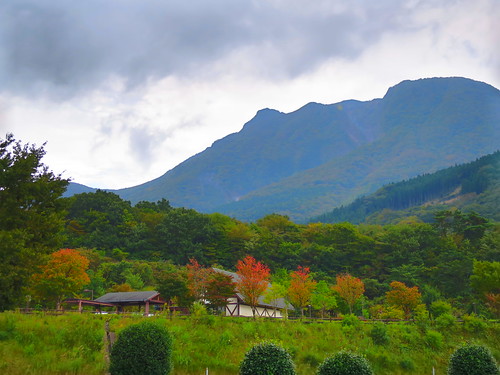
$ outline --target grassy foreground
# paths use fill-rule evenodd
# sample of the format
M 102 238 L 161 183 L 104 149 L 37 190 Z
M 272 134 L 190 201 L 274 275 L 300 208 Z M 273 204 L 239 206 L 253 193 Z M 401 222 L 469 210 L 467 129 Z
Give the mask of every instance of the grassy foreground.
M 0 373 L 8 375 L 44 374 L 66 374 L 105 375 L 107 370 L 104 323 L 109 320 L 110 330 L 119 333 L 125 327 L 146 318 L 167 326 L 174 339 L 173 357 L 174 363 L 173 374 L 180 375 L 204 374 L 208 366 L 210 374 L 233 375 L 238 374 L 238 366 L 245 353 L 252 345 L 263 340 L 272 340 L 289 350 L 297 366 L 298 375 L 314 374 L 317 367 L 328 355 L 343 349 L 355 351 L 367 357 L 377 375 L 416 374 L 432 374 L 433 366 L 438 374 L 445 374 L 448 360 L 452 352 L 462 344 L 468 341 L 488 346 L 497 360 L 500 358 L 500 327 L 493 323 L 484 328 L 471 328 L 460 324 L 440 330 L 430 324 L 418 326 L 414 325 L 394 324 L 387 325 L 388 342 L 383 345 L 376 345 L 370 335 L 373 325 L 365 323 L 357 327 L 344 327 L 338 322 L 311 323 L 306 321 L 250 320 L 243 318 L 226 318 L 207 316 L 196 318 L 136 317 L 99 316 L 84 314 L 55 316 L 2 313 L 0 317 Z

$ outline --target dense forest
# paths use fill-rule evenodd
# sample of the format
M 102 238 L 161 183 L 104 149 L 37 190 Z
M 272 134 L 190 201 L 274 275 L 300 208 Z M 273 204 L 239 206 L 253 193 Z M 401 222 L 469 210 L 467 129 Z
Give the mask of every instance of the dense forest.
M 404 181 L 387 185 L 368 196 L 359 198 L 348 205 L 342 206 L 310 220 L 331 223 L 347 221 L 353 223 L 370 222 L 370 215 L 376 214 L 377 222 L 382 224 L 385 220 L 379 215 L 382 210 L 389 211 L 404 211 L 399 217 L 416 215 L 425 221 L 432 221 L 435 212 L 448 208 L 444 202 L 454 200 L 454 205 L 466 208 L 473 208 L 488 217 L 498 221 L 500 193 L 498 189 L 500 185 L 500 151 L 484 156 L 472 162 L 451 167 L 433 173 L 420 176 Z M 491 199 L 491 204 L 478 204 L 483 199 Z M 460 202 L 460 197 L 465 197 L 464 202 Z M 424 205 L 425 204 L 429 207 L 417 207 Z M 405 211 L 410 207 L 415 209 Z
M 474 261 L 500 261 L 500 227 L 473 213 L 464 213 L 458 210 L 439 212 L 433 224 L 409 220 L 398 224 L 385 226 L 367 225 L 310 223 L 306 225 L 295 224 L 286 217 L 274 214 L 266 216 L 253 223 L 245 223 L 220 214 L 203 214 L 183 208 L 172 208 L 166 199 L 155 203 L 141 202 L 134 206 L 112 193 L 97 190 L 97 193 L 84 193 L 67 199 L 68 210 L 65 247 L 85 249 L 88 255 L 99 263 L 93 265 L 94 274 L 104 280 L 103 288 L 126 282 L 128 274 L 148 284 L 152 282 L 151 277 L 139 268 L 149 269 L 156 262 L 181 266 L 187 264 L 190 258 L 195 258 L 204 265 L 213 265 L 232 270 L 239 259 L 251 255 L 268 265 L 274 273 L 295 270 L 299 265 L 309 267 L 314 272 L 316 279 L 332 282 L 338 273 L 348 272 L 364 280 L 368 297 L 373 298 L 384 294 L 392 280 L 399 280 L 410 286 L 417 285 L 431 293 L 471 302 L 472 292 L 469 281 Z

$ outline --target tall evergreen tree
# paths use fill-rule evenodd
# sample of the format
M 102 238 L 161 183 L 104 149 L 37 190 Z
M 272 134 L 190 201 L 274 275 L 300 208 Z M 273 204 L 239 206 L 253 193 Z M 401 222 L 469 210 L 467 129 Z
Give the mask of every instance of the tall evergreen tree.
M 7 134 L 5 139 L 0 139 L 0 311 L 12 308 L 21 301 L 22 292 L 27 285 L 30 277 L 41 263 L 44 256 L 60 248 L 61 242 L 60 234 L 64 223 L 64 207 L 60 198 L 66 188 L 68 181 L 53 173 L 41 161 L 45 153 L 43 147 L 28 144 L 22 145 L 20 141 L 15 141 L 13 134 Z

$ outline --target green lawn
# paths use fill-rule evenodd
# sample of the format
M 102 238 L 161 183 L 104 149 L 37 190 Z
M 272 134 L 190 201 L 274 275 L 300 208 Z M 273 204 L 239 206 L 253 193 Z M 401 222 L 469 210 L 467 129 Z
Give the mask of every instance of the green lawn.
M 436 374 L 445 374 L 449 356 L 458 347 L 467 341 L 488 345 L 496 358 L 500 358 L 500 327 L 492 322 L 483 330 L 458 324 L 451 328 L 437 329 L 430 322 L 426 325 L 402 324 L 386 324 L 388 341 L 385 345 L 376 345 L 370 335 L 374 324 L 364 322 L 358 327 L 342 327 L 341 322 L 324 322 L 264 320 L 254 320 L 243 318 L 226 318 L 207 316 L 195 319 L 175 317 L 171 320 L 165 317 L 119 317 L 111 315 L 71 314 L 59 316 L 1 313 L 0 318 L 0 373 L 8 375 L 75 374 L 106 374 L 105 323 L 108 319 L 111 331 L 119 334 L 120 330 L 143 319 L 151 319 L 168 328 L 174 339 L 173 357 L 174 363 L 173 374 L 184 375 L 204 374 L 208 366 L 210 374 L 231 375 L 238 373 L 238 366 L 245 353 L 253 344 L 265 340 L 273 340 L 289 350 L 296 364 L 298 374 L 314 374 L 317 367 L 328 355 L 343 349 L 348 349 L 365 355 L 371 363 L 376 374 L 384 375 L 409 374 L 432 374 L 432 367 L 436 368 Z

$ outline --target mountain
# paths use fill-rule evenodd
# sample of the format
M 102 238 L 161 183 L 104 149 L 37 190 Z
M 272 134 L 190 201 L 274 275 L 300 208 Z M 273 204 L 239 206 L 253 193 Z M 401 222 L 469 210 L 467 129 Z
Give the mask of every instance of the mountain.
M 86 186 L 82 184 L 71 182 L 68 185 L 67 189 L 63 195 L 65 197 L 69 197 L 76 194 L 87 193 L 92 193 L 96 191 L 97 189 Z
M 432 221 L 435 212 L 453 207 L 468 211 L 474 210 L 482 216 L 495 221 L 500 221 L 500 150 L 492 154 L 482 157 L 472 162 L 451 167 L 433 173 L 420 176 L 402 182 L 385 185 L 374 193 L 370 195 L 358 198 L 350 204 L 340 207 L 310 220 L 312 222 L 336 223 L 345 221 L 357 224 L 365 222 L 380 224 L 386 224 L 410 216 L 416 216 L 425 221 Z
M 294 112 L 285 114 L 271 109 L 262 110 L 238 132 L 217 141 L 209 148 L 185 161 L 159 178 L 138 186 L 114 191 L 125 199 L 133 201 L 168 199 L 173 206 L 185 206 L 203 212 L 219 212 L 245 220 L 254 220 L 270 213 L 286 214 L 294 220 L 301 221 L 352 201 L 358 196 L 371 193 L 385 184 L 406 179 L 453 165 L 470 161 L 497 150 L 500 137 L 500 91 L 488 84 L 464 78 L 432 78 L 413 81 L 404 81 L 388 90 L 383 98 L 365 102 L 350 100 L 328 105 L 310 103 Z

